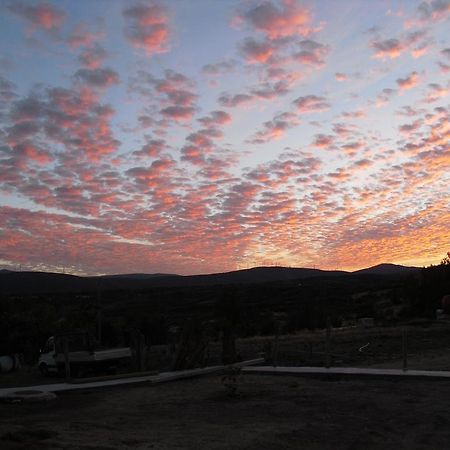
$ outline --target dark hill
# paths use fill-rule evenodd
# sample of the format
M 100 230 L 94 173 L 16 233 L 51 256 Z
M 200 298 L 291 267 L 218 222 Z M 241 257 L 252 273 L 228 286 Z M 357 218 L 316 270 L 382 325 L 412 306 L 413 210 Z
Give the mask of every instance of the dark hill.
M 136 279 L 148 279 L 162 277 L 168 277 L 179 276 L 181 275 L 172 274 L 168 274 L 158 273 L 154 274 L 138 273 L 132 273 L 130 274 L 126 274 L 106 275 L 101 277 L 101 278 L 106 279 L 115 279 L 119 278 Z
M 386 264 L 381 264 L 353 272 L 353 274 L 363 274 L 386 275 L 404 275 L 416 273 L 420 271 L 420 268 L 416 267 L 411 267 L 393 264 L 388 264 L 384 263 Z
M 362 276 L 400 276 L 420 269 L 387 264 L 381 265 L 351 273 L 342 271 L 328 271 L 306 268 L 260 267 L 223 273 L 187 276 L 160 274 L 129 274 L 93 277 L 83 277 L 65 274 L 41 272 L 24 272 L 2 271 L 0 275 L 0 294 L 61 293 L 130 290 L 140 290 L 152 288 L 167 287 L 214 286 L 219 285 L 246 284 L 255 284 L 323 278 L 334 278 Z
M 241 270 L 215 274 L 199 275 L 184 277 L 173 280 L 181 285 L 204 285 L 235 284 L 249 284 L 291 280 L 325 276 L 338 276 L 348 274 L 347 272 L 339 271 L 327 271 L 315 269 L 303 268 L 269 267 L 254 267 L 256 268 L 245 269 Z M 157 283 L 164 283 L 166 280 L 160 279 Z

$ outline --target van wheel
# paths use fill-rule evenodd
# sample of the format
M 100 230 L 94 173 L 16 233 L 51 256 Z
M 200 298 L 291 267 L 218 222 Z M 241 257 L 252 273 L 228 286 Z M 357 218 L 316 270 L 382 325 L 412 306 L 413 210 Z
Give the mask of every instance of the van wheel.
M 46 363 L 41 363 L 39 366 L 39 371 L 40 371 L 42 375 L 47 376 L 49 375 L 49 371 L 48 367 Z

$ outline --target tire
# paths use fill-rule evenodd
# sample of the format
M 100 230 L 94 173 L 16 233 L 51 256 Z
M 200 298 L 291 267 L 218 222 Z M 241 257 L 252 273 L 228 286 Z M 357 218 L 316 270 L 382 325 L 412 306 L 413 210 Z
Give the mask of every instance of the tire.
M 39 366 L 39 370 L 41 374 L 45 376 L 49 376 L 49 372 L 48 365 L 45 363 L 41 363 Z

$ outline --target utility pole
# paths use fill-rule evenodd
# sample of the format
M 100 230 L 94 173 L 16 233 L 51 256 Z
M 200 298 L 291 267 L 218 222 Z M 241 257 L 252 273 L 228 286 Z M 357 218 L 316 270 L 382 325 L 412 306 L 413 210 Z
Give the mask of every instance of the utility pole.
M 101 287 L 101 283 L 100 280 L 98 283 L 97 298 L 97 340 L 100 344 L 102 341 L 102 302 Z

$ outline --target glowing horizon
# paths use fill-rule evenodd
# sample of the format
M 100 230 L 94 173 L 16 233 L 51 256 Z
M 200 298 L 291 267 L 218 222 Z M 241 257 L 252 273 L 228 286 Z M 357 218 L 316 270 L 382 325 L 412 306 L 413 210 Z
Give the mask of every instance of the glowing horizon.
M 0 3 L 0 267 L 69 272 L 76 274 L 161 273 L 194 274 L 224 272 L 248 267 L 271 265 L 353 271 L 384 262 L 421 267 L 438 263 L 450 249 L 450 44 L 449 40 L 450 0 L 388 2 L 271 0 L 190 1 L 166 0 L 87 2 L 17 0 Z

